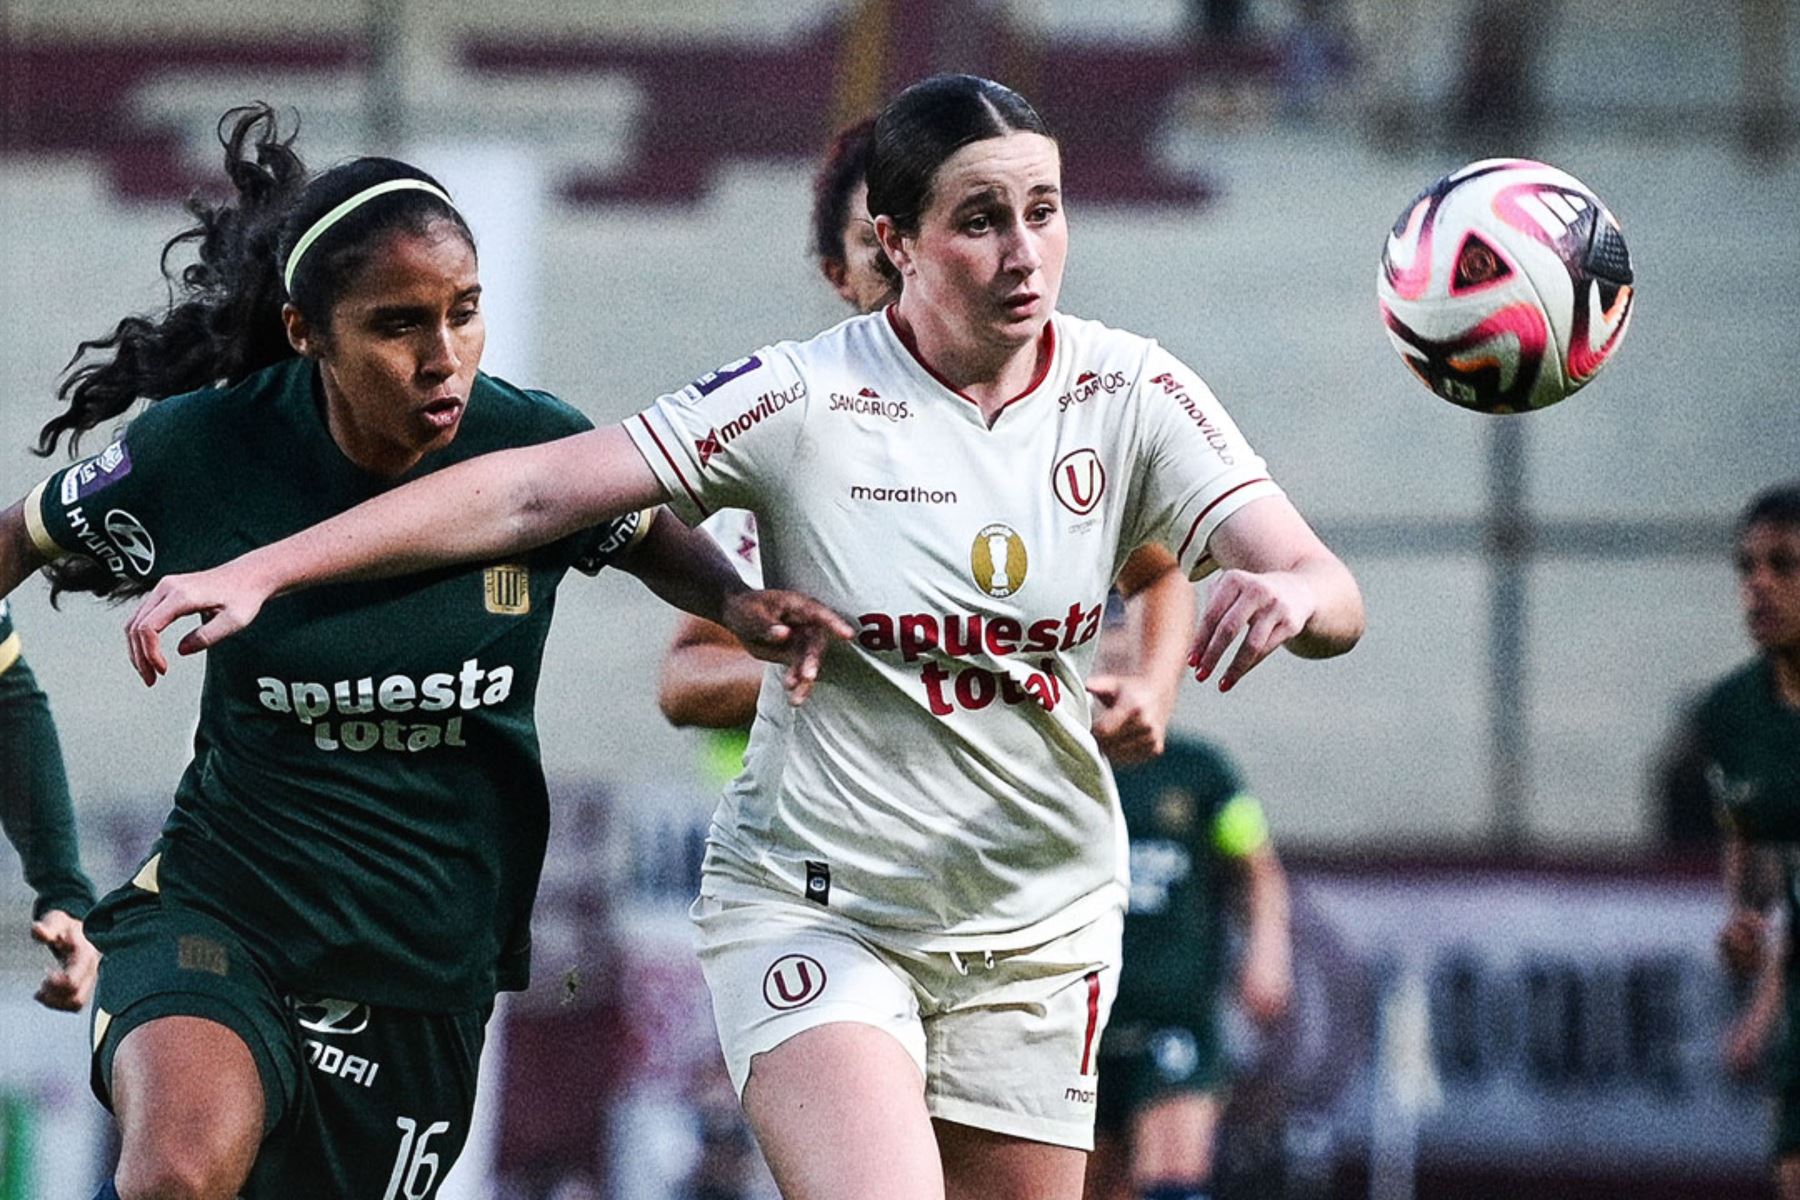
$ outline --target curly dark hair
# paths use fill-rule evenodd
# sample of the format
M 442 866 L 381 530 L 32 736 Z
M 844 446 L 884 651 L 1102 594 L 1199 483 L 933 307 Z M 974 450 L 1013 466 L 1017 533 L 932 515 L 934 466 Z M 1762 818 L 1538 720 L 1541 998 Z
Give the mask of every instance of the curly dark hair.
M 125 317 L 108 335 L 80 343 L 57 392 L 67 407 L 41 427 L 36 452 L 48 457 L 67 434 L 70 453 L 75 454 L 82 434 L 122 416 L 139 401 L 153 402 L 201 389 L 234 384 L 261 369 L 295 356 L 282 319 L 283 306 L 291 302 L 321 333 L 328 332 L 332 307 L 372 254 L 381 236 L 398 228 L 423 233 L 434 221 L 450 220 L 473 248 L 474 238 L 456 209 L 429 191 L 407 189 L 376 197 L 336 222 L 304 254 L 289 294 L 282 271 L 294 246 L 319 219 L 350 197 L 380 182 L 413 178 L 443 189 L 427 174 L 396 159 L 359 157 L 311 178 L 293 146 L 297 129 L 285 133 L 275 108 L 259 102 L 225 112 L 217 128 L 232 197 L 218 204 L 196 196 L 184 206 L 196 222 L 165 242 L 160 261 L 170 296 L 161 315 Z M 68 589 L 118 597 L 143 588 L 116 580 L 93 560 L 71 555 L 45 568 L 55 594 Z M 195 259 L 177 271 L 172 264 L 178 252 L 192 245 Z

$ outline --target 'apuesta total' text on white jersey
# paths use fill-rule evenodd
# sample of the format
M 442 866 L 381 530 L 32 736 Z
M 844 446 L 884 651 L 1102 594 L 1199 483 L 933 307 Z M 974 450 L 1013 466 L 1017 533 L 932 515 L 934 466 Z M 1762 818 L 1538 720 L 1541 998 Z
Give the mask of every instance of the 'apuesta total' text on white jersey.
M 743 773 L 729 788 L 711 827 L 703 891 L 726 898 L 779 892 L 816 901 L 924 948 L 1013 948 L 1045 942 L 1123 904 L 1127 848 L 1114 785 L 1092 735 L 1085 684 L 1111 583 L 1130 551 L 1149 541 L 1167 545 L 1194 578 L 1209 571 L 1208 538 L 1240 506 L 1280 490 L 1201 378 L 1149 339 L 1059 314 L 1046 328 L 1048 368 L 988 426 L 977 404 L 932 374 L 887 313 L 852 319 L 806 342 L 771 345 L 660 399 L 626 426 L 682 516 L 692 524 L 724 507 L 753 510 L 767 585 L 806 591 L 845 615 L 858 633 L 830 652 L 809 701 L 790 708 L 774 673 L 765 681 Z

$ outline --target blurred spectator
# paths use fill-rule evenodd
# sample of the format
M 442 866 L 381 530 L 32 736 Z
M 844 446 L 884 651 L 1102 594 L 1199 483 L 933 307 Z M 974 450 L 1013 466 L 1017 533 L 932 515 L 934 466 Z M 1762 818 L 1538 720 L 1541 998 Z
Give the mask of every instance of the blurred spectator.
M 1700 696 L 1690 696 L 1682 702 L 1667 743 L 1650 770 L 1656 831 L 1663 845 L 1672 850 L 1683 851 L 1717 846 L 1720 834 L 1712 793 L 1708 785 L 1697 722 Z
M 1551 0 L 1475 0 L 1469 6 L 1463 39 L 1464 57 L 1453 109 L 1458 133 L 1480 143 L 1480 153 L 1520 153 L 1536 134 L 1540 117 L 1537 73 L 1542 33 L 1551 17 Z
M 1342 81 L 1352 65 L 1354 54 L 1351 36 L 1343 23 L 1339 4 L 1332 0 L 1299 0 L 1294 22 L 1284 35 L 1279 48 L 1280 114 L 1289 121 L 1304 123 L 1321 116 L 1334 86 Z

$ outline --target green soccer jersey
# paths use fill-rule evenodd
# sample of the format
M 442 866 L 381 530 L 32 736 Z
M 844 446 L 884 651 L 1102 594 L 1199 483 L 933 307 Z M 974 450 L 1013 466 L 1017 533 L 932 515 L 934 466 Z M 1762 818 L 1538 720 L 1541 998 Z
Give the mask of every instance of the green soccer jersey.
M 1723 819 L 1745 838 L 1757 841 L 1800 841 L 1800 711 L 1783 704 L 1777 694 L 1772 664 L 1760 657 L 1747 662 L 1715 685 L 1704 697 L 1695 715 L 1698 743 L 1710 787 Z
M 1237 857 L 1256 847 L 1231 834 L 1232 805 L 1242 794 L 1239 776 L 1221 752 L 1201 741 L 1171 738 L 1163 755 L 1147 763 L 1114 771 L 1130 841 L 1130 904 L 1124 925 L 1122 973 L 1112 1018 L 1115 1024 L 1142 1021 L 1193 1021 L 1210 1011 L 1221 983 L 1225 957 L 1225 903 Z
M 1759 842 L 1800 840 L 1800 711 L 1783 703 L 1777 691 L 1771 663 L 1760 657 L 1745 663 L 1714 686 L 1703 699 L 1695 715 L 1697 738 L 1710 786 L 1724 820 L 1746 838 Z M 1786 1088 L 1800 1084 L 1800 960 L 1791 944 L 1785 958 L 1784 996 L 1788 1030 L 1774 1067 L 1777 1080 Z M 1800 933 L 1800 851 L 1790 845 L 1784 852 L 1789 939 Z
M 55 908 L 81 919 L 93 903 L 93 888 L 81 870 L 71 800 L 57 733 L 46 698 L 21 655 L 21 639 L 14 629 L 7 600 L 0 599 L 0 825 L 21 858 L 26 881 L 34 893 L 33 919 Z
M 195 749 L 158 844 L 133 883 L 230 923 L 285 988 L 410 1009 L 460 1011 L 528 982 L 529 921 L 546 841 L 548 806 L 534 723 L 535 692 L 558 583 L 571 565 L 594 572 L 642 533 L 641 513 L 502 562 L 323 587 L 272 599 L 253 626 L 208 652 Z M 486 452 L 555 439 L 591 427 L 583 415 L 555 399 L 478 375 L 456 440 L 396 481 L 372 477 L 345 457 L 327 430 L 317 372 L 299 359 L 262 370 L 234 387 L 199 392 L 154 403 L 100 454 L 52 475 L 26 505 L 32 532 L 46 552 L 85 554 L 132 582 L 207 568 L 319 522 L 390 487 Z M 89 929 L 103 952 L 111 897 L 96 907 Z

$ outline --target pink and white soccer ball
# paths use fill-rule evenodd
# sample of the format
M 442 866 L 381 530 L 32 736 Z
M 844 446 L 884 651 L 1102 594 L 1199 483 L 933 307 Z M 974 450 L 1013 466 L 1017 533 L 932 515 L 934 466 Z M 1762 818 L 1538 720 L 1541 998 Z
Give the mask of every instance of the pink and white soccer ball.
M 1385 242 L 1378 282 L 1381 314 L 1391 341 L 1405 363 L 1437 396 L 1482 413 L 1520 413 L 1548 407 L 1580 389 L 1610 360 L 1625 333 L 1634 299 L 1632 262 L 1617 221 L 1595 194 L 1573 177 L 1545 164 L 1523 159 L 1489 159 L 1470 164 L 1436 182 L 1402 212 Z

